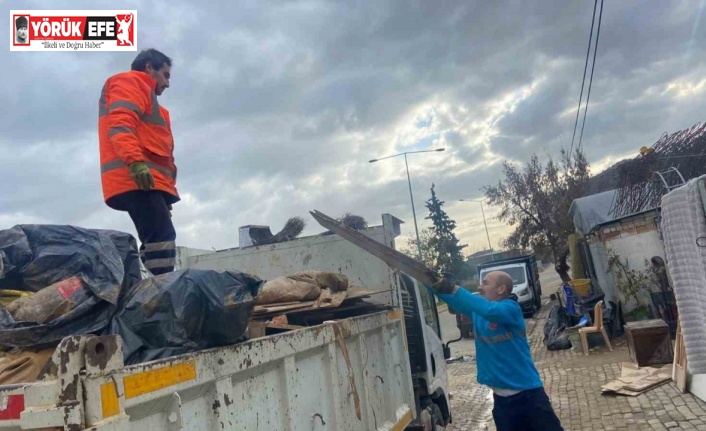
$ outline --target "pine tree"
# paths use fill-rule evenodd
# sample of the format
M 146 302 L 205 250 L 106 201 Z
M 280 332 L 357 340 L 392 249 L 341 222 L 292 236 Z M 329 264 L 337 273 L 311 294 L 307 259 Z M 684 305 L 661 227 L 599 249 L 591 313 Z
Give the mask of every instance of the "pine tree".
M 444 202 L 438 199 L 435 190 L 435 185 L 432 183 L 431 192 L 431 198 L 424 204 L 429 211 L 429 215 L 425 219 L 431 220 L 433 224 L 432 230 L 433 236 L 430 241 L 430 247 L 433 251 L 435 264 L 433 269 L 440 272 L 452 272 L 457 278 L 462 279 L 467 275 L 468 267 L 461 252 L 467 245 L 460 245 L 459 241 L 454 232 L 456 226 L 456 222 L 450 218 L 443 209 Z

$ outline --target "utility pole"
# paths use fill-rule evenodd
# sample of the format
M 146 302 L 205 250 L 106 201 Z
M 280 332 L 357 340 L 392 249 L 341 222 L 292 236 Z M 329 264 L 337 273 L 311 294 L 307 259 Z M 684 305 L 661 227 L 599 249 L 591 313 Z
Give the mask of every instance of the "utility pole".
M 405 164 L 408 181 L 409 190 L 415 229 L 416 237 L 418 259 L 420 262 L 423 261 L 422 255 L 421 244 L 416 215 L 411 184 L 407 159 L 407 154 L 423 153 L 434 152 L 441 152 L 445 150 L 445 148 L 437 148 L 439 149 L 430 150 L 414 151 L 401 153 L 390 156 L 370 160 L 369 163 L 373 163 L 378 161 L 403 155 L 405 160 Z

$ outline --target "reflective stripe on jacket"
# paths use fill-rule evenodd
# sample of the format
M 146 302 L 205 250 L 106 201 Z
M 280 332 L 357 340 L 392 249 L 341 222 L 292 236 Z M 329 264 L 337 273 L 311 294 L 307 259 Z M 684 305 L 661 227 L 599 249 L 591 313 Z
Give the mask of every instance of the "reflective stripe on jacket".
M 169 112 L 159 105 L 155 91 L 156 81 L 146 73 L 138 71 L 128 71 L 111 76 L 104 84 L 99 102 L 99 142 L 101 179 L 104 201 L 119 194 L 138 189 L 129 172 L 127 165 L 140 161 L 147 163 L 154 178 L 155 189 L 169 193 L 175 197 L 174 201 L 179 200 L 176 184 L 177 169 L 173 157 L 173 140 L 170 124 Z

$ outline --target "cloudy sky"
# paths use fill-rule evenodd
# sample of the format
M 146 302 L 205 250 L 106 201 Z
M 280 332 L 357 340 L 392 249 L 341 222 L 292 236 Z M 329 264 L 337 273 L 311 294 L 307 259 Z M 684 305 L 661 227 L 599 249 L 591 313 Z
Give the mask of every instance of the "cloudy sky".
M 424 205 L 433 182 L 450 216 L 458 222 L 458 235 L 472 253 L 487 246 L 479 204 L 458 202 L 459 198 L 480 199 L 482 186 L 498 182 L 503 159 L 521 163 L 533 153 L 556 156 L 562 146 L 570 147 L 593 9 L 593 1 L 280 1 L 209 1 L 200 6 L 182 0 L 109 2 L 52 0 L 21 2 L 24 9 L 136 9 L 138 13 L 138 49 L 156 47 L 174 59 L 171 86 L 159 100 L 171 113 L 182 201 L 173 210 L 179 245 L 210 249 L 237 246 L 239 225 L 266 224 L 278 230 L 289 216 L 307 216 L 309 234 L 323 231 L 307 213 L 315 208 L 335 217 L 349 211 L 362 215 L 373 225 L 386 212 L 405 220 L 404 236 L 414 231 L 403 157 L 370 164 L 367 160 L 401 152 L 444 147 L 446 152 L 408 156 L 419 226 L 428 226 Z M 136 52 L 9 52 L 10 18 L 0 28 L 6 46 L 0 52 L 3 69 L 0 92 L 4 107 L 0 120 L 0 229 L 27 223 L 69 224 L 135 232 L 127 214 L 110 210 L 102 201 L 98 166 L 97 105 L 102 84 L 109 75 L 128 69 Z M 594 78 L 583 144 L 594 173 L 656 141 L 663 132 L 674 132 L 706 119 L 706 76 L 704 0 L 651 2 L 622 0 L 605 2 Z M 486 208 L 493 246 L 509 229 L 493 217 L 494 209 Z M 4 1 L 7 18 L 12 7 Z

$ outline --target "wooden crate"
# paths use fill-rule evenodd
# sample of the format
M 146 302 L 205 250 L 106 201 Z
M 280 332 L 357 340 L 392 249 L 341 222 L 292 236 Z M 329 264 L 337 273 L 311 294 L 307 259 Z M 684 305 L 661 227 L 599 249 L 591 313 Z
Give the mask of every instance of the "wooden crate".
M 645 321 L 629 322 L 624 326 L 628 342 L 628 346 L 631 358 L 639 367 L 646 366 L 672 363 L 674 356 L 669 327 L 667 323 L 661 319 L 654 319 Z

